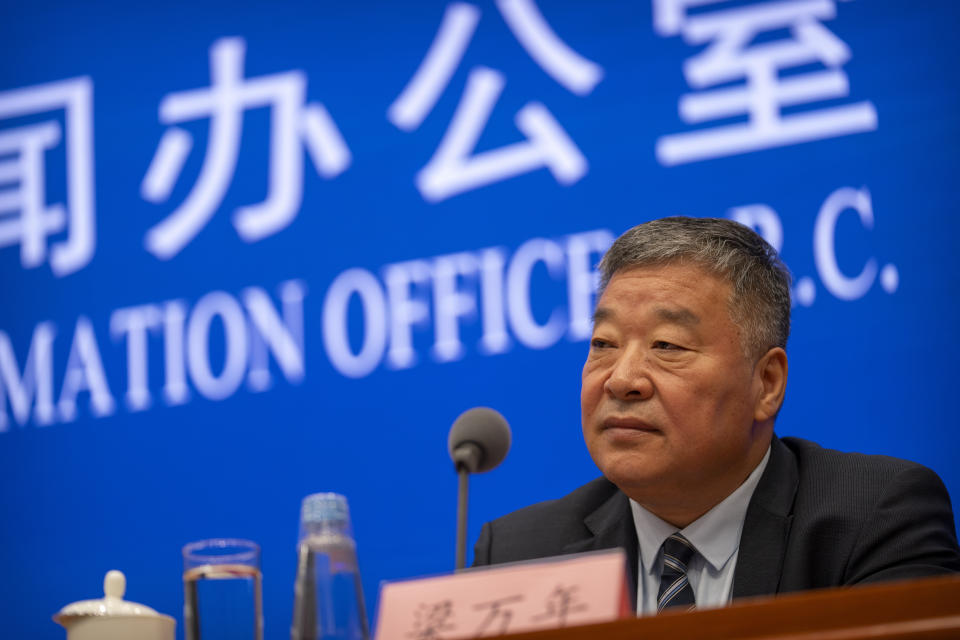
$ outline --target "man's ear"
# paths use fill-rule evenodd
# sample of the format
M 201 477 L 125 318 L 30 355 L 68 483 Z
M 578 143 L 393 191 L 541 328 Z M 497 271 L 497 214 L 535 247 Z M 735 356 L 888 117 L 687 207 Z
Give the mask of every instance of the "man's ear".
M 754 420 L 758 422 L 763 422 L 776 416 L 782 404 L 785 393 L 788 369 L 788 363 L 785 351 L 779 347 L 774 347 L 761 357 L 755 368 L 755 375 L 760 384 L 759 393 L 756 400 Z

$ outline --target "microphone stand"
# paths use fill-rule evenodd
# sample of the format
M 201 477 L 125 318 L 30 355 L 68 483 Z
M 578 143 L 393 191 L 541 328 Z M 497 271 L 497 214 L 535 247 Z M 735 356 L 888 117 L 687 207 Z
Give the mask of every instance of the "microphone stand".
M 465 568 L 466 550 L 466 542 L 468 507 L 468 488 L 469 474 L 476 471 L 480 466 L 484 456 L 484 452 L 478 444 L 470 440 L 457 446 L 452 455 L 458 477 L 457 537 L 456 546 L 456 562 L 455 569 L 459 571 Z
M 464 465 L 459 465 L 458 472 L 459 487 L 458 496 L 457 519 L 456 562 L 456 570 L 459 571 L 465 567 L 466 553 L 466 543 L 468 504 L 468 494 L 469 472 Z

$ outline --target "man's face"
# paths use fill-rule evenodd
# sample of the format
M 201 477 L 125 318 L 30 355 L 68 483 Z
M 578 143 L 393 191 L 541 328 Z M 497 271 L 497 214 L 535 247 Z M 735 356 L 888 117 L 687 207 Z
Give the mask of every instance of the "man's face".
M 763 390 L 762 376 L 743 353 L 739 332 L 729 316 L 730 285 L 699 267 L 680 264 L 626 269 L 615 273 L 598 303 L 590 349 L 583 371 L 581 398 L 583 434 L 590 454 L 604 475 L 630 496 L 658 515 L 677 509 L 704 507 L 696 517 L 734 490 L 760 460 L 769 442 L 772 422 L 763 428 L 755 424 L 756 407 Z

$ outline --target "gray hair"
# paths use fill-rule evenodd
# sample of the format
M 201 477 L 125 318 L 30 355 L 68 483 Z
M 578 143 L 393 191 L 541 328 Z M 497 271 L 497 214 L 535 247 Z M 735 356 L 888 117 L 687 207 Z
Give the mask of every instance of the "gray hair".
M 732 294 L 729 302 L 731 318 L 740 330 L 742 346 L 746 355 L 755 359 L 774 347 L 785 348 L 789 334 L 791 306 L 790 291 L 791 275 L 772 247 L 750 228 L 730 220 L 714 218 L 669 217 L 641 224 L 622 234 L 605 254 L 599 266 L 601 274 L 600 294 L 616 272 L 627 268 L 681 263 L 697 265 L 732 285 Z

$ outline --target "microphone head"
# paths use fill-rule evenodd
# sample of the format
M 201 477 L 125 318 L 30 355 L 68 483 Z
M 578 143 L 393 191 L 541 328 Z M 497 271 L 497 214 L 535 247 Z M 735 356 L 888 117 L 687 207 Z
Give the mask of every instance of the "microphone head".
M 469 471 L 474 472 L 484 472 L 493 469 L 503 461 L 510 447 L 511 441 L 511 433 L 508 423 L 500 413 L 492 409 L 484 407 L 476 407 L 466 411 L 457 418 L 451 427 L 448 438 L 448 450 L 456 465 L 462 464 L 455 452 L 464 445 L 477 447 L 481 454 L 476 468 Z

